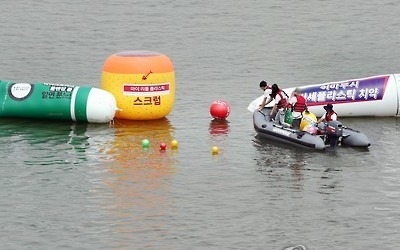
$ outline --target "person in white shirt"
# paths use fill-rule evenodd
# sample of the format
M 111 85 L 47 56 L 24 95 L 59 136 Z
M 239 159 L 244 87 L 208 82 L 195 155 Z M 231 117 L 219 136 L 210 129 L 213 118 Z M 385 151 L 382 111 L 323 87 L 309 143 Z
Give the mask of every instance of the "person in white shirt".
M 264 97 L 262 102 L 259 106 L 259 110 L 262 110 L 265 106 L 266 104 L 270 102 L 270 99 L 272 99 L 271 94 L 272 94 L 272 90 L 271 86 L 268 85 L 266 81 L 262 80 L 259 85 L 260 87 L 264 92 Z

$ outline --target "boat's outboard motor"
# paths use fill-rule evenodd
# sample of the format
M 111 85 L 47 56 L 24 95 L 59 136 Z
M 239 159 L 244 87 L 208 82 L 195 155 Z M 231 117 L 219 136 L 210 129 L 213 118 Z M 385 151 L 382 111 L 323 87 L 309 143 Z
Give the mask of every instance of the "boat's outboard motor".
M 343 127 L 341 122 L 337 121 L 331 121 L 329 122 L 328 122 L 325 129 L 326 133 L 326 139 L 325 143 L 330 145 L 330 147 L 336 147 L 338 144 L 340 138 L 343 134 Z

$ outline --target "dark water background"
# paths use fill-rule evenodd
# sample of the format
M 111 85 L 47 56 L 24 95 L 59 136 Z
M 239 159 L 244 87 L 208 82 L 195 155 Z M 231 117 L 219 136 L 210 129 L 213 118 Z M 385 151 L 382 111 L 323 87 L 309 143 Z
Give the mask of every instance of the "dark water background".
M 399 44 L 400 5 L 394 1 L 249 1 L 83 1 L 2 1 L 0 79 L 26 82 L 41 81 L 81 85 L 100 86 L 102 64 L 111 54 L 128 50 L 150 50 L 168 55 L 174 63 L 177 89 L 174 110 L 164 119 L 156 121 L 116 121 L 114 125 L 22 120 L 1 118 L 0 123 L 0 198 L 0 238 L 3 249 L 279 249 L 303 243 L 309 249 L 394 249 L 399 246 L 400 198 L 400 171 L 396 156 L 400 131 L 398 118 L 345 118 L 342 123 L 365 132 L 373 143 L 368 150 L 341 148 L 335 153 L 312 152 L 264 142 L 256 137 L 247 105 L 261 94 L 257 84 L 263 79 L 288 87 L 392 73 L 398 73 L 399 58 L 396 54 Z M 214 123 L 208 113 L 211 101 L 224 99 L 230 104 L 232 111 L 226 122 Z M 179 150 L 158 151 L 158 143 L 179 140 Z M 142 150 L 140 143 L 145 137 L 151 144 L 150 150 Z M 211 155 L 211 146 L 219 146 L 219 155 Z

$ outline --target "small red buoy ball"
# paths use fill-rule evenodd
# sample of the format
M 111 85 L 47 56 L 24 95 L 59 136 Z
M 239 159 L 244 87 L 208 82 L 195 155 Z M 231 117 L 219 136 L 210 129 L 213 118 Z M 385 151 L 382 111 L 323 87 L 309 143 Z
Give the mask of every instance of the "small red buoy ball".
M 165 143 L 163 142 L 161 142 L 159 146 L 160 146 L 160 150 L 166 150 L 167 147 Z
M 210 107 L 210 113 L 213 118 L 220 119 L 225 119 L 229 116 L 230 112 L 230 107 L 228 103 L 224 101 L 220 100 L 219 100 L 212 102 L 212 103 Z

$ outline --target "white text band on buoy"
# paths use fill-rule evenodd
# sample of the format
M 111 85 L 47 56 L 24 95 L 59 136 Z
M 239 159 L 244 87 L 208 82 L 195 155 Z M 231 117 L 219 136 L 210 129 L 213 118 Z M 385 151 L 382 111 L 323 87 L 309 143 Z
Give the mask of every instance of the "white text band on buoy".
M 309 110 L 317 116 L 322 116 L 325 112 L 323 106 L 329 103 L 333 104 L 335 111 L 342 117 L 377 116 L 400 116 L 400 74 L 387 74 L 341 81 L 310 85 L 303 86 L 299 86 L 302 94 L 306 99 Z M 262 102 L 263 96 L 260 96 L 249 104 L 248 109 L 250 112 L 254 112 Z M 290 96 L 296 87 L 284 88 L 284 91 Z M 271 102 L 268 106 L 273 106 L 275 102 Z

